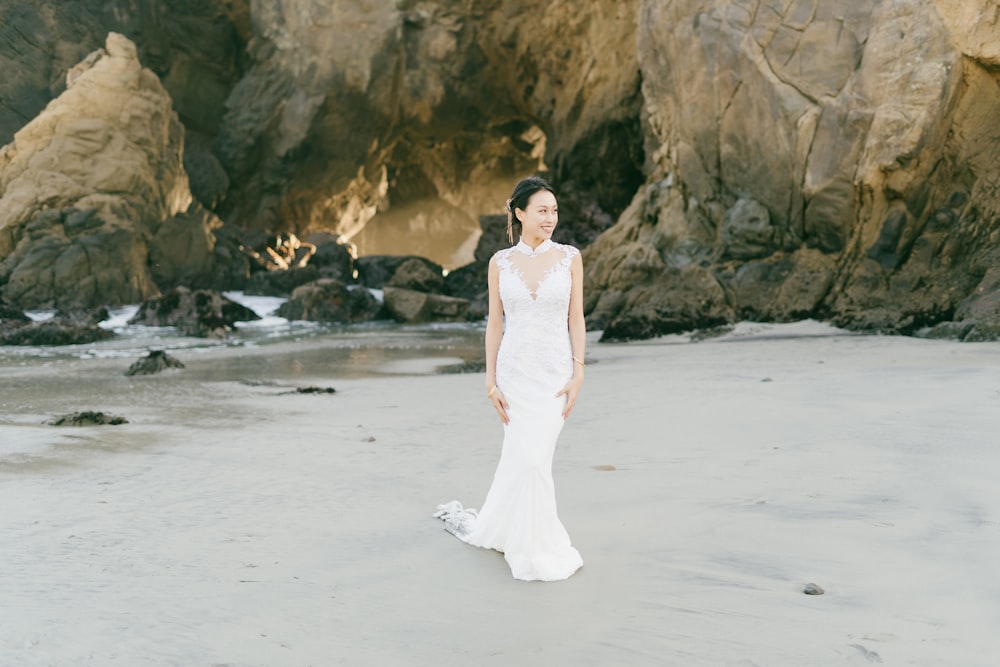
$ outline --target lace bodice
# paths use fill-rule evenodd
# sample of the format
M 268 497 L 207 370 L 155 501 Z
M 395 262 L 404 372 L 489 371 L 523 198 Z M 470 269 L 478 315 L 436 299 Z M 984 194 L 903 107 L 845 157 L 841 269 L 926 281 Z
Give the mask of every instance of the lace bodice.
M 515 246 L 497 252 L 494 257 L 498 267 L 499 290 L 504 312 L 504 332 L 497 360 L 497 384 L 505 394 L 514 391 L 528 394 L 555 395 L 573 375 L 573 366 L 568 327 L 568 315 L 572 281 L 570 268 L 573 258 L 580 252 L 574 247 L 545 240 L 535 251 L 522 241 Z

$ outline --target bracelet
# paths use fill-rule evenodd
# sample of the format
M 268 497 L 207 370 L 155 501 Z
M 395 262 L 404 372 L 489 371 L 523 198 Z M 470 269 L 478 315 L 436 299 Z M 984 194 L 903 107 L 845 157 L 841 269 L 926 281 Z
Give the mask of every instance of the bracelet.
M 572 357 L 573 361 L 580 364 L 582 368 L 586 366 L 586 364 L 582 360 L 576 357 Z
M 488 398 L 492 398 L 497 389 L 497 385 L 495 384 L 491 390 L 489 392 L 487 396 Z

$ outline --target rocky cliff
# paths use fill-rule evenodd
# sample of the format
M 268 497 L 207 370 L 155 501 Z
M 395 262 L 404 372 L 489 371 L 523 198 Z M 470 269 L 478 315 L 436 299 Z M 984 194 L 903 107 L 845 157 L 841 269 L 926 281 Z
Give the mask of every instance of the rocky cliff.
M 115 32 L 108 36 L 106 48 L 92 53 L 67 74 L 67 89 L 0 150 L 0 285 L 5 298 L 24 307 L 55 306 L 63 308 L 105 304 L 133 303 L 157 293 L 158 285 L 211 281 L 215 241 L 212 230 L 219 222 L 194 206 L 182 162 L 183 129 L 172 109 L 171 99 L 155 75 L 140 65 L 133 42 Z
M 588 319 L 611 338 L 638 337 L 747 318 L 781 320 L 819 316 L 849 327 L 899 332 L 955 320 L 939 330 L 975 339 L 1000 326 L 998 239 L 1000 25 L 993 0 L 861 0 L 847 4 L 806 0 L 603 0 L 585 3 L 531 0 L 377 0 L 361 3 L 332 0 L 225 0 L 173 3 L 75 0 L 40 9 L 0 0 L 0 62 L 17 75 L 0 80 L 0 141 L 5 141 L 59 92 L 62 73 L 92 49 L 96 35 L 117 29 L 135 40 L 140 58 L 164 84 L 183 127 L 183 171 L 208 217 L 191 228 L 217 225 L 213 214 L 245 236 L 328 230 L 365 237 L 381 222 L 399 236 L 446 228 L 478 233 L 477 215 L 497 211 L 515 177 L 543 168 L 560 187 L 565 226 L 585 216 L 588 230 L 618 222 L 586 250 Z M 471 251 L 425 244 L 413 245 L 445 266 Z M 4 293 L 26 305 L 8 271 Z
M 588 249 L 588 311 L 592 322 L 610 337 L 631 338 L 745 318 L 775 320 L 820 317 L 854 328 L 906 333 L 958 316 L 985 336 L 998 322 L 996 289 L 1000 264 L 1000 169 L 1000 58 L 1000 26 L 995 2 L 942 0 L 824 3 L 813 0 L 661 2 L 640 2 L 637 39 L 647 125 L 647 180 L 616 227 Z

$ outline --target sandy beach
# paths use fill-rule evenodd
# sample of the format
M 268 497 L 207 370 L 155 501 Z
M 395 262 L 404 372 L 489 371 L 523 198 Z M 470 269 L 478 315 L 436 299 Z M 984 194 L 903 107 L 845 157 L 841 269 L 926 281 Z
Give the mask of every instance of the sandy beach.
M 585 391 L 559 442 L 554 469 L 560 514 L 586 564 L 571 580 L 549 584 L 514 581 L 501 555 L 461 544 L 431 517 L 436 505 L 455 498 L 475 507 L 483 501 L 499 452 L 501 427 L 484 398 L 483 374 L 440 375 L 430 372 L 448 356 L 386 358 L 382 377 L 340 377 L 318 362 L 325 348 L 314 340 L 251 350 L 225 347 L 179 356 L 188 368 L 154 376 L 125 378 L 121 358 L 69 359 L 0 369 L 0 501 L 4 539 L 0 540 L 0 666 L 150 665 L 209 666 L 444 665 L 997 665 L 998 658 L 1000 519 L 1000 345 L 849 335 L 813 322 L 785 325 L 742 324 L 722 337 L 694 342 L 684 335 L 620 345 L 589 343 Z M 131 423 L 115 427 L 56 428 L 42 424 L 53 415 L 87 408 L 124 415 Z M 336 387 L 333 395 L 295 394 L 305 385 Z M 826 590 L 819 597 L 802 594 L 810 581 Z

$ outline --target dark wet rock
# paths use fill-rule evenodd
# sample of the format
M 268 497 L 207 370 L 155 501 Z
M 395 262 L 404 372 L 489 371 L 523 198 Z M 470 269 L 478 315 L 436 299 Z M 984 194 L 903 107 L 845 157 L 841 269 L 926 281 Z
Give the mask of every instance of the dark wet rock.
M 803 589 L 803 593 L 807 595 L 823 595 L 826 591 L 818 585 L 814 583 L 807 583 Z
M 272 270 L 258 271 L 252 274 L 244 289 L 244 293 L 250 295 L 277 296 L 288 296 L 299 286 L 320 279 L 320 273 L 318 268 L 310 264 L 304 267 L 284 270 Z
M 631 165 L 619 164 L 615 168 L 621 168 L 619 181 L 611 186 L 622 194 L 629 189 L 629 195 L 623 201 L 583 186 L 577 181 L 559 181 L 554 183 L 558 196 L 560 222 L 553 235 L 553 240 L 559 243 L 569 244 L 581 249 L 589 245 L 602 233 L 611 227 L 642 180 L 636 168 L 641 161 L 642 149 L 628 144 L 629 140 L 625 135 L 632 132 L 623 133 L 620 128 L 610 130 L 624 142 L 619 146 L 623 153 L 630 153 L 639 160 Z M 519 239 L 515 236 L 514 243 Z
M 474 255 L 474 261 L 451 270 L 444 278 L 445 284 L 444 293 L 451 296 L 465 299 L 470 302 L 467 314 L 468 320 L 480 320 L 488 314 L 488 273 L 489 261 L 496 252 L 511 246 L 506 233 L 507 215 L 481 215 L 479 221 L 482 232 L 478 240 Z M 563 227 L 556 227 L 558 232 Z
M 84 324 L 96 325 L 109 319 L 110 314 L 106 306 L 99 306 L 95 308 L 86 308 L 76 309 L 72 308 L 64 309 L 58 309 L 55 315 L 55 319 L 68 320 Z
M 377 319 L 382 310 L 382 305 L 369 290 L 361 286 L 348 286 L 336 279 L 323 278 L 296 288 L 289 299 L 276 311 L 279 316 L 291 320 L 301 320 L 348 323 L 361 322 Z
M 466 299 L 422 292 L 394 287 L 386 287 L 384 291 L 384 299 L 386 311 L 399 322 L 406 323 L 420 323 L 433 321 L 444 322 L 455 322 L 466 321 L 469 303 Z
M 398 266 L 394 272 L 392 277 L 385 285 L 429 293 L 442 293 L 445 289 L 445 281 L 441 270 L 433 268 L 427 261 L 415 258 L 409 258 Z
M 976 343 L 1000 340 L 1000 266 L 993 266 L 987 270 L 972 293 L 961 302 L 955 312 L 955 321 L 942 324 L 937 337 L 942 333 L 956 333 L 955 338 L 970 343 Z M 994 261 L 1000 262 L 1000 252 Z
M 401 265 L 412 260 L 422 263 L 429 271 L 440 276 L 443 272 L 441 266 L 425 258 L 412 255 L 371 255 L 357 258 L 355 265 L 358 271 L 358 282 L 366 287 L 382 289 L 390 282 Z
M 57 426 L 84 426 L 107 425 L 119 425 L 129 423 L 125 417 L 108 414 L 98 411 L 82 411 L 56 416 L 47 422 L 48 425 Z
M 739 307 L 739 317 L 759 321 L 793 321 L 813 316 L 829 292 L 835 277 L 833 259 L 817 250 L 811 249 L 801 249 L 790 254 L 778 253 L 764 259 L 747 261 L 731 272 L 727 270 L 717 271 L 716 276 L 727 289 Z
M 306 240 L 315 245 L 315 252 L 309 260 L 308 266 L 316 267 L 319 272 L 319 277 L 336 279 L 347 284 L 354 282 L 354 259 L 350 245 L 341 236 L 328 232 L 317 232 L 308 236 Z
M 0 345 L 51 346 L 86 344 L 114 338 L 114 333 L 91 324 L 81 323 L 63 319 L 52 319 L 39 322 L 29 322 L 8 319 L 0 322 Z
M 476 261 L 453 270 L 445 278 L 445 290 L 448 295 L 466 299 L 470 302 L 467 316 L 468 320 L 479 320 L 487 316 L 488 310 L 488 260 Z
M 947 340 L 963 340 L 976 326 L 975 322 L 966 320 L 966 321 L 957 322 L 951 321 L 941 322 L 929 328 L 915 332 L 917 337 L 932 339 Z
M 6 321 L 29 322 L 32 320 L 20 309 L 0 299 L 0 322 Z
M 662 275 L 630 291 L 620 314 L 614 317 L 604 328 L 601 341 L 623 341 L 641 339 L 694 330 L 721 326 L 736 320 L 736 316 L 729 305 L 723 288 L 708 270 L 698 266 L 691 265 L 681 270 L 665 270 Z
M 124 374 L 128 376 L 156 374 L 170 368 L 176 368 L 181 369 L 185 367 L 182 362 L 161 350 L 155 350 L 150 352 L 147 356 L 134 362 Z
M 479 222 L 482 232 L 478 240 L 473 259 L 477 262 L 488 262 L 497 251 L 509 247 L 513 244 L 508 240 L 506 228 L 508 218 L 506 214 L 488 215 L 480 216 Z M 519 239 L 514 235 L 514 244 Z M 561 228 L 557 226 L 557 230 Z
M 182 287 L 178 287 L 158 297 L 145 301 L 129 323 L 151 326 L 173 326 L 186 335 L 201 337 L 224 337 L 235 328 L 236 322 L 259 320 L 260 318 L 254 311 L 231 300 L 217 292 L 209 290 L 192 290 Z
M 989 342 L 1000 341 L 1000 322 L 993 322 L 989 323 L 974 323 L 970 331 L 961 339 L 965 342 Z
M 984 322 L 979 322 L 975 320 L 963 320 L 956 322 L 952 321 L 942 322 L 934 326 L 916 333 L 918 337 L 933 339 L 957 340 L 964 342 L 991 342 L 1000 341 L 1000 321 Z
M 293 393 L 300 394 L 332 394 L 336 393 L 335 388 L 329 387 L 308 386 L 306 387 L 297 387 Z
M 213 253 L 216 259 L 215 264 L 214 283 L 209 285 L 176 283 L 167 287 L 179 286 L 221 290 L 242 290 L 249 279 L 253 266 L 253 261 L 244 250 L 242 242 L 243 231 L 232 225 L 224 225 L 214 230 L 216 240 Z
M 237 230 L 227 229 L 215 215 L 196 202 L 185 211 L 174 216 L 169 222 L 158 227 L 149 245 L 149 266 L 153 278 L 160 290 L 165 290 L 180 286 L 196 289 L 234 289 L 241 288 L 249 271 L 249 259 L 240 249 Z

